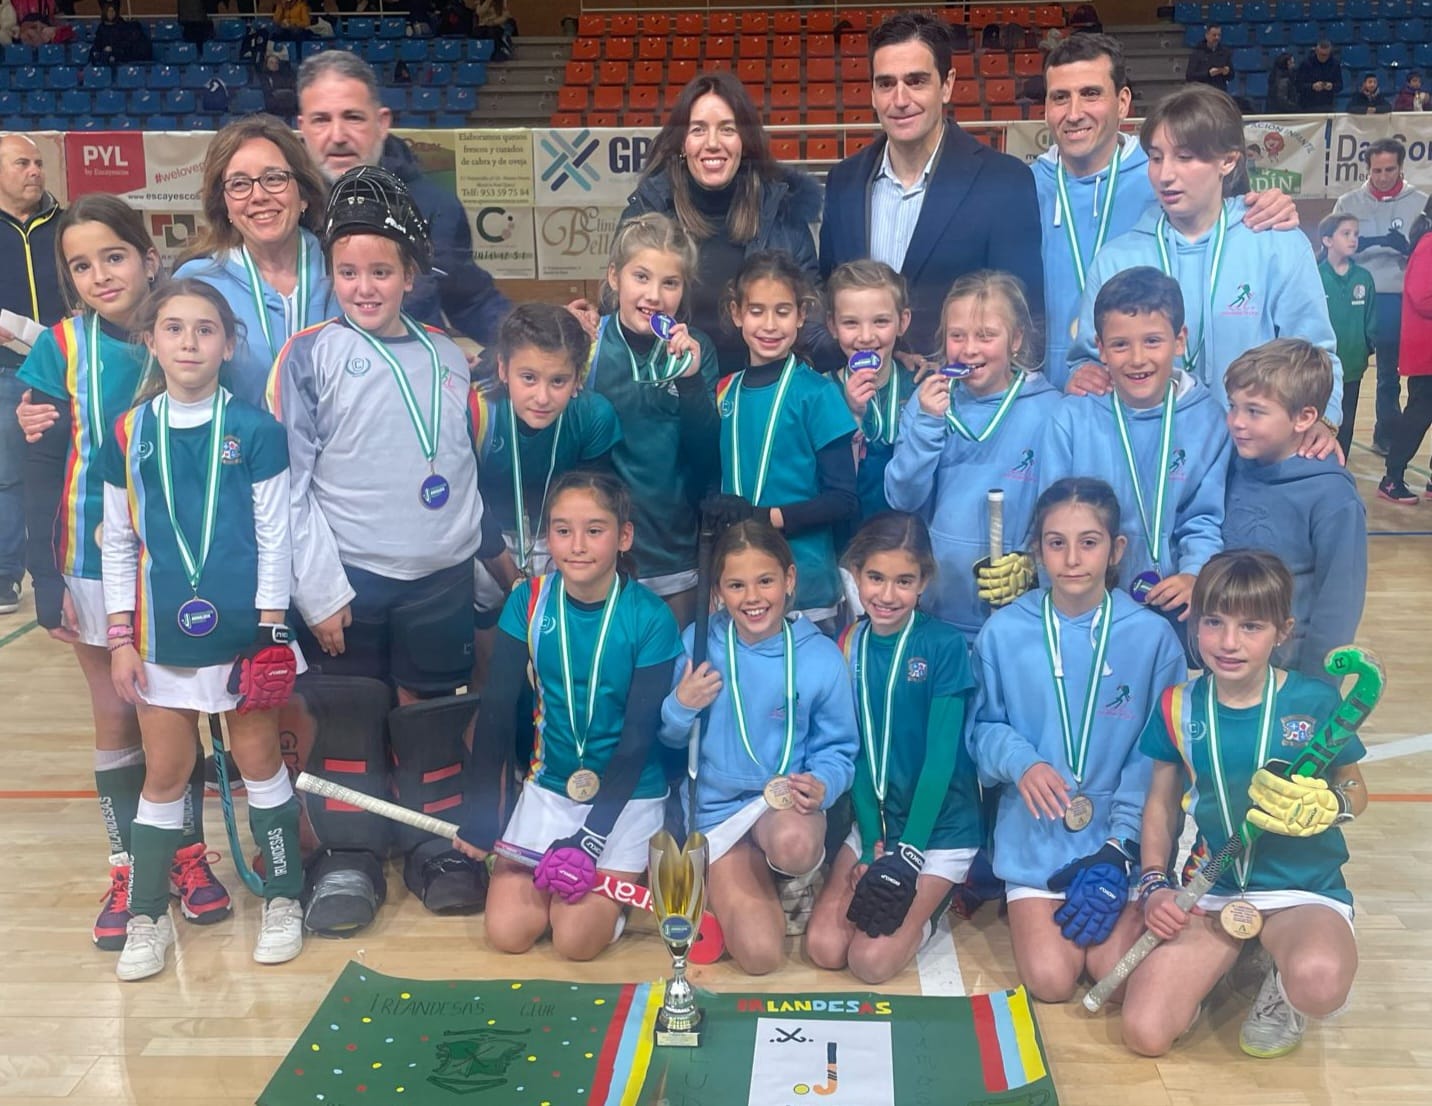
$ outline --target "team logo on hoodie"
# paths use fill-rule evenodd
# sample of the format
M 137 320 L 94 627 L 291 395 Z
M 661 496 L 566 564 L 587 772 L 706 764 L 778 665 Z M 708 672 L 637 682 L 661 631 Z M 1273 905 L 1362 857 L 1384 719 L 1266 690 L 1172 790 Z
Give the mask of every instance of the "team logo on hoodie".
M 1246 283 L 1240 283 L 1233 298 L 1228 302 L 1223 311 L 1223 315 L 1246 316 L 1253 316 L 1260 313 L 1261 307 L 1250 284 Z
M 350 376 L 361 377 L 367 374 L 372 366 L 371 359 L 364 357 L 348 358 L 343 367 L 344 372 Z
M 1031 448 L 1026 448 L 1021 451 L 1018 461 L 1004 474 L 1005 478 L 1018 481 L 1029 482 L 1035 479 L 1035 451 Z
M 928 677 L 929 666 L 926 659 L 918 657 L 908 659 L 907 668 L 907 682 L 912 683 L 924 682 Z
M 1113 696 L 1106 703 L 1102 704 L 1098 712 L 1100 716 L 1116 718 L 1122 720 L 1134 720 L 1132 689 L 1126 684 L 1121 683 L 1116 686 Z
M 1175 448 L 1171 454 L 1167 472 L 1170 479 L 1182 480 L 1186 478 L 1185 470 L 1187 458 L 1185 448 Z
M 221 463 L 227 465 L 236 465 L 242 461 L 242 454 L 240 442 L 236 435 L 225 435 L 221 447 Z
M 1368 292 L 1367 286 L 1361 282 L 1353 284 L 1351 291 L 1352 295 L 1351 306 L 1365 306 Z

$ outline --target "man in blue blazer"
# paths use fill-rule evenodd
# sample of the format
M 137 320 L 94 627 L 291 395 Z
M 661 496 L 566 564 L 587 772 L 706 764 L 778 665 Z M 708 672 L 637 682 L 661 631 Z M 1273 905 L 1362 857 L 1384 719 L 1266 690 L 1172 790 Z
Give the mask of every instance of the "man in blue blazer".
M 939 306 L 955 278 L 984 268 L 1007 270 L 1022 279 L 1035 318 L 1043 314 L 1043 280 L 1038 203 L 1032 174 L 1022 162 L 977 142 L 944 117 L 954 86 L 949 35 L 944 23 L 921 13 L 900 13 L 885 20 L 869 37 L 873 105 L 884 133 L 875 143 L 835 166 L 828 174 L 820 239 L 820 265 L 823 278 L 845 261 L 868 258 L 884 261 L 906 276 L 913 315 L 908 341 L 922 353 L 941 348 Z

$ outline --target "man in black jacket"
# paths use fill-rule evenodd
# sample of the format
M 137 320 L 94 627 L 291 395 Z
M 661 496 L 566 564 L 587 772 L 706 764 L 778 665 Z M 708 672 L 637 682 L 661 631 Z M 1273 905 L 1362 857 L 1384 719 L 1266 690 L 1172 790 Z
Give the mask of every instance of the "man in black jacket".
M 1340 61 L 1333 53 L 1331 43 L 1322 39 L 1299 65 L 1296 75 L 1300 104 L 1303 111 L 1311 113 L 1331 112 L 1335 110 L 1335 100 L 1343 85 Z
M 1225 92 L 1233 71 L 1231 51 L 1221 43 L 1221 27 L 1214 25 L 1206 27 L 1204 40 L 1192 49 L 1186 67 L 1186 82 L 1205 83 Z
M 64 314 L 56 261 L 55 228 L 61 211 L 54 197 L 46 191 L 43 161 L 34 142 L 26 136 L 14 133 L 0 139 L 0 270 L 7 278 L 0 282 L 0 308 L 50 327 Z M 24 393 L 16 374 L 25 356 L 11 345 L 19 336 L 0 324 L 0 615 L 17 611 L 24 568 L 25 533 L 22 474 L 25 457 L 24 438 L 13 414 Z

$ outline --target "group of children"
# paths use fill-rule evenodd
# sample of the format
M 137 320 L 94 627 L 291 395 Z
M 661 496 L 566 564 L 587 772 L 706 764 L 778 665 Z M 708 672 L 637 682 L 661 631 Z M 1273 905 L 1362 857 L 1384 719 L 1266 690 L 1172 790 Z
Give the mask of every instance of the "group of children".
M 399 180 L 367 166 L 336 182 L 321 240 L 340 315 L 286 337 L 262 412 L 218 385 L 238 334 L 224 298 L 197 281 L 158 283 L 158 257 L 133 212 L 114 197 L 84 197 L 65 213 L 58 249 L 77 314 L 40 342 L 20 375 L 62 418 L 32 449 L 31 530 L 56 568 L 36 584 L 39 620 L 75 646 L 96 712 L 96 773 L 117 873 L 95 940 L 120 951 L 121 979 L 158 974 L 174 941 L 164 877 L 172 872 L 187 918 L 216 921 L 230 906 L 204 860 L 195 731 L 199 713 L 225 714 L 260 848 L 266 903 L 255 959 L 272 964 L 300 952 L 298 807 L 278 754 L 276 712 L 307 660 L 327 672 L 383 673 L 403 703 L 472 685 L 482 696 L 456 849 L 491 866 L 485 939 L 518 954 L 549 932 L 558 953 L 590 960 L 622 934 L 623 907 L 593 891 L 603 874 L 639 880 L 671 790 L 664 751 L 697 742 L 694 799 L 682 814 L 710 842 L 709 900 L 738 967 L 762 975 L 784 960 L 790 898 L 815 895 L 803 946 L 812 962 L 879 984 L 908 966 L 985 846 L 1004 885 L 1018 976 L 1041 1001 L 1067 1001 L 1082 976 L 1103 974 L 1148 926 L 1166 940 L 1128 982 L 1124 1039 L 1142 1054 L 1167 1051 L 1257 927 L 1273 963 L 1242 1034 L 1250 1055 L 1280 1056 L 1345 1000 L 1356 962 L 1340 825 L 1364 807 L 1353 740 L 1329 780 L 1283 781 L 1277 771 L 1338 701 L 1320 662 L 1357 629 L 1365 580 L 1362 504 L 1330 450 L 1339 379 L 1325 349 L 1277 333 L 1300 313 L 1292 244 L 1240 243 L 1239 285 L 1218 279 L 1235 162 L 1194 120 L 1162 117 L 1149 140 L 1180 181 L 1144 252 L 1091 279 L 1073 350 L 1086 349 L 1082 394 L 1065 398 L 1040 373 L 1035 328 L 1017 279 L 987 271 L 960 278 L 944 301 L 936 359 L 918 376 L 905 367 L 906 291 L 899 274 L 874 261 L 841 266 L 826 286 L 828 327 L 850 361 L 834 381 L 804 363 L 797 343 L 816 293 L 788 255 L 752 253 L 728 291 L 729 321 L 750 352 L 745 369 L 717 382 L 712 340 L 678 321 L 696 269 L 693 243 L 665 216 L 642 215 L 617 231 L 594 336 L 561 307 L 519 305 L 501 328 L 495 382 L 474 384 L 455 344 L 402 315 L 402 295 L 429 260 L 426 230 Z M 1172 902 L 1180 804 L 1197 825 L 1200 852 L 1217 849 L 1251 810 L 1272 833 L 1190 913 Z M 1251 347 L 1231 352 L 1219 310 L 1234 311 Z M 513 770 L 528 710 L 535 732 L 518 789 Z M 708 566 L 697 565 L 702 523 L 717 530 Z M 1184 307 L 1193 301 L 1198 337 L 1190 350 Z

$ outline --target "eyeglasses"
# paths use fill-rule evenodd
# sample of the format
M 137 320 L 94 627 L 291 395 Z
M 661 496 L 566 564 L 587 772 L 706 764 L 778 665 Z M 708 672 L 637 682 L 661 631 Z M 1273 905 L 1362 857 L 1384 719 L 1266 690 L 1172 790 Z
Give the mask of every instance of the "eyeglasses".
M 296 175 L 293 171 L 272 169 L 264 171 L 259 177 L 255 178 L 244 175 L 237 175 L 226 179 L 223 183 L 223 190 L 230 198 L 241 199 L 248 198 L 257 182 L 266 193 L 275 194 L 283 192 Z

